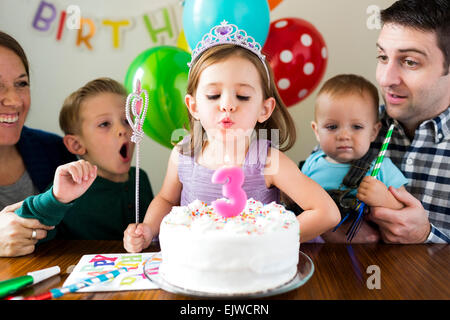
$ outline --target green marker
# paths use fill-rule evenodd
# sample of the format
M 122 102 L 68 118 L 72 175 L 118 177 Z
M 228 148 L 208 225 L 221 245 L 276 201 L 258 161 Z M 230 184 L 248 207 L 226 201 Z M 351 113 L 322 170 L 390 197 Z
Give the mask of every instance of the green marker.
M 49 268 L 27 273 L 27 275 L 3 281 L 0 282 L 0 298 L 12 294 L 22 288 L 26 286 L 40 282 L 60 273 L 60 269 L 59 266 L 55 266 Z

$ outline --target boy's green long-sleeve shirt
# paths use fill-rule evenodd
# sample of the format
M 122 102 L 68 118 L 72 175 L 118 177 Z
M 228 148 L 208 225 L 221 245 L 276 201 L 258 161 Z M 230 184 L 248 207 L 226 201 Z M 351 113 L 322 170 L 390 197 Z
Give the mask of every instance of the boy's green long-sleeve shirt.
M 79 198 L 68 204 L 61 203 L 54 198 L 51 187 L 44 193 L 26 198 L 21 208 L 15 211 L 20 217 L 37 219 L 43 224 L 57 227 L 53 230 L 49 231 L 46 240 L 54 238 L 69 239 L 112 240 L 122 240 L 124 231 L 129 223 L 135 223 L 135 170 L 133 166 L 129 172 L 129 180 L 122 183 L 113 182 L 98 176 L 88 190 Z M 153 197 L 152 189 L 147 174 L 140 169 L 139 204 L 140 222 L 142 222 L 148 207 Z

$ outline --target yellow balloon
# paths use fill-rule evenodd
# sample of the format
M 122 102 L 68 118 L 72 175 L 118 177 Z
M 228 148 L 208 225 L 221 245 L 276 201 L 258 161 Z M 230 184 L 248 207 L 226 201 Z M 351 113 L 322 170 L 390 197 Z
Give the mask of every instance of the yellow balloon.
M 178 37 L 177 42 L 176 44 L 178 48 L 182 49 L 189 53 L 191 53 L 192 52 L 189 46 L 185 37 L 184 32 L 185 31 L 181 30 Z

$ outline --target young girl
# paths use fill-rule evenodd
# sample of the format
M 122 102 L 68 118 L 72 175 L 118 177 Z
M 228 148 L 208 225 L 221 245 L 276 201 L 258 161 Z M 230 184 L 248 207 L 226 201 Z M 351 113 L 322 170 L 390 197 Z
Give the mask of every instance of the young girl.
M 339 222 L 340 216 L 337 206 L 324 190 L 315 182 L 301 173 L 296 164 L 282 152 L 292 146 L 295 141 L 295 126 L 277 91 L 269 64 L 265 62 L 259 46 L 250 45 L 245 41 L 237 45 L 233 43 L 224 43 L 223 39 L 219 44 L 206 46 L 204 51 L 194 50 L 185 99 L 190 115 L 191 133 L 172 150 L 165 179 L 161 190 L 151 203 L 148 209 L 143 223 L 138 225 L 130 224 L 124 233 L 124 248 L 130 252 L 139 252 L 148 247 L 153 237 L 158 236 L 160 224 L 164 216 L 170 212 L 173 206 L 184 206 L 197 199 L 210 204 L 214 200 L 222 198 L 222 185 L 213 184 L 210 179 L 215 170 L 225 165 L 241 166 L 245 175 L 243 188 L 248 197 L 266 203 L 280 200 L 280 190 L 297 203 L 304 211 L 299 216 L 301 243 L 312 239 L 333 227 Z M 278 134 L 280 150 L 270 146 L 270 140 L 275 140 Z M 214 27 L 209 37 L 213 38 Z

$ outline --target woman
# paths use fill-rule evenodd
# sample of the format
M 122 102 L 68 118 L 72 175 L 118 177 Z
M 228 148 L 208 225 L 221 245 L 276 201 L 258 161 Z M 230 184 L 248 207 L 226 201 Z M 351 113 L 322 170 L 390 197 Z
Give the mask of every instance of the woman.
M 59 136 L 42 131 L 28 128 L 24 125 L 30 106 L 30 85 L 28 60 L 20 44 L 13 38 L 7 34 L 0 31 L 0 164 L 0 233 L 0 256 L 16 256 L 28 254 L 34 251 L 34 246 L 39 239 L 45 238 L 47 231 L 52 228 L 41 224 L 35 219 L 23 219 L 15 215 L 14 210 L 20 207 L 21 203 L 17 203 L 28 196 L 42 192 L 49 186 L 52 181 L 57 166 L 77 159 L 68 152 Z

